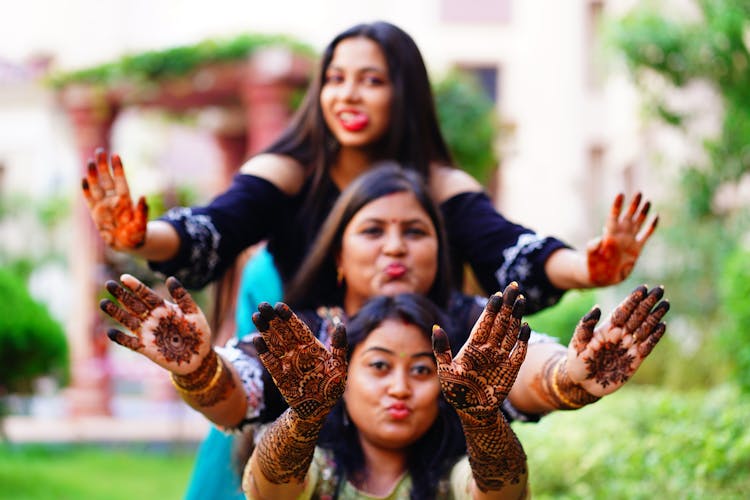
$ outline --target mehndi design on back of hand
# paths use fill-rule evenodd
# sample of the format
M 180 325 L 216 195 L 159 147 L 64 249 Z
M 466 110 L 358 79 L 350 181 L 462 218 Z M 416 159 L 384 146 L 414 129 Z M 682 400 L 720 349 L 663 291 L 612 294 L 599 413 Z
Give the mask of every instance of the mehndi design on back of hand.
M 459 414 L 467 441 L 467 449 L 477 487 L 482 491 L 497 490 L 508 484 L 518 483 L 522 475 L 526 473 L 526 458 L 522 447 L 500 411 L 500 406 L 510 391 L 526 354 L 530 330 L 527 324 L 520 325 L 525 299 L 520 295 L 516 283 L 507 286 L 501 297 L 496 294 L 491 297 L 482 315 L 475 325 L 468 340 L 456 357 L 452 358 L 446 333 L 439 326 L 433 329 L 433 347 L 438 365 L 438 375 L 444 396 Z
M 291 310 L 286 304 L 278 303 L 275 308 L 264 302 L 258 306 L 259 311 L 252 318 L 261 335 L 254 338 L 254 343 L 259 356 L 290 407 L 266 431 L 258 444 L 258 464 L 264 476 L 273 483 L 282 484 L 294 480 L 302 483 L 308 470 L 320 430 L 327 415 L 344 393 L 347 372 L 346 353 L 346 331 L 340 323 L 333 332 L 330 352 L 314 336 L 310 330 Z

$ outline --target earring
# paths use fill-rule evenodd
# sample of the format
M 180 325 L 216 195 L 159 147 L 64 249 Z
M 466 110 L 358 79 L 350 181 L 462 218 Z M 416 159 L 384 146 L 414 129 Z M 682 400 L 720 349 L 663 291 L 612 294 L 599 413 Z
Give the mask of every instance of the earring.
M 341 287 L 343 283 L 344 279 L 344 273 L 342 268 L 338 266 L 337 271 L 337 283 L 338 287 Z

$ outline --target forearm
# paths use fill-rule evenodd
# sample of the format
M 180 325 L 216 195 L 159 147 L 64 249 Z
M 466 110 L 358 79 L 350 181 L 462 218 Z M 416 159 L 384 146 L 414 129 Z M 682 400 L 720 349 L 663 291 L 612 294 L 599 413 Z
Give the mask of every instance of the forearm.
M 489 419 L 477 419 L 463 413 L 459 413 L 467 443 L 467 451 L 474 480 L 472 495 L 474 499 L 513 499 L 522 498 L 525 494 L 528 475 L 526 455 L 520 442 L 503 415 L 499 411 Z
M 594 286 L 590 279 L 587 260 L 587 256 L 579 251 L 568 248 L 561 248 L 552 253 L 547 260 L 545 264 L 545 271 L 549 280 L 555 287 L 566 290 L 573 289 L 590 288 Z
M 534 366 L 528 367 L 535 373 L 527 373 L 524 380 L 527 396 L 522 404 L 536 405 L 537 413 L 547 413 L 554 410 L 574 410 L 595 402 L 601 398 L 591 394 L 570 378 L 567 372 L 567 351 L 558 348 L 553 350 L 549 349 L 534 356 L 535 361 Z M 525 411 L 531 411 L 526 407 L 517 407 Z M 510 401 L 516 406 L 516 401 Z
M 174 257 L 177 253 L 179 249 L 180 243 L 179 235 L 170 224 L 160 220 L 148 221 L 146 232 L 145 241 L 140 247 L 128 250 L 129 254 L 151 261 L 160 262 L 168 260 Z
M 322 420 L 302 420 L 292 408 L 286 411 L 264 432 L 245 469 L 243 477 L 243 489 L 249 498 L 295 498 L 301 493 L 314 453 L 315 448 L 323 422 Z
M 236 427 L 243 419 L 247 410 L 247 398 L 240 380 L 239 376 L 232 366 L 212 350 L 202 363 L 194 372 L 184 375 L 172 374 L 171 378 L 182 399 L 190 406 L 202 414 L 217 426 L 229 428 Z

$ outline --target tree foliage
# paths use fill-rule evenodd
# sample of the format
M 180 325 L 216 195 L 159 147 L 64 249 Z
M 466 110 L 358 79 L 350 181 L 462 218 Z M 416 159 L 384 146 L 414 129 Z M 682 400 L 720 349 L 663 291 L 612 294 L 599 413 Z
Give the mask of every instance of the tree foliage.
M 29 293 L 23 281 L 5 268 L 0 268 L 0 395 L 12 393 L 26 393 L 31 390 L 33 381 L 38 377 L 44 375 L 53 375 L 63 382 L 67 379 L 68 367 L 68 351 L 67 340 L 61 325 L 52 318 L 45 306 L 35 301 Z
M 679 13 L 664 3 L 643 1 L 614 25 L 613 42 L 624 56 L 654 115 L 664 123 L 675 126 L 688 135 L 691 115 L 670 106 L 668 96 L 695 83 L 709 84 L 721 102 L 722 120 L 718 134 L 703 139 L 705 160 L 682 166 L 669 213 L 671 224 L 659 230 L 667 244 L 670 257 L 663 267 L 664 276 L 675 310 L 686 317 L 710 340 L 716 324 L 741 312 L 727 303 L 727 297 L 734 297 L 739 290 L 718 290 L 719 277 L 726 273 L 728 258 L 736 252 L 743 238 L 750 230 L 746 206 L 737 203 L 728 209 L 721 206 L 726 200 L 724 188 L 735 186 L 750 173 L 750 42 L 750 0 L 694 0 L 698 15 L 687 19 L 678 17 Z M 750 344 L 735 337 L 731 353 L 737 359 L 750 357 Z M 747 317 L 728 323 L 748 328 Z M 741 286 L 741 281 L 724 282 L 723 287 Z

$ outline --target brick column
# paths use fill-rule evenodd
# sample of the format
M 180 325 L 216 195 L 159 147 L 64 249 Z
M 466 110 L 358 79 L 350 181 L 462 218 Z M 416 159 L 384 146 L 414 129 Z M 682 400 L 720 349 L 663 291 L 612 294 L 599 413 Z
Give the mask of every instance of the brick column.
M 71 349 L 72 385 L 65 391 L 71 416 L 98 415 L 109 415 L 112 392 L 107 350 L 110 342 L 106 337 L 103 318 L 98 306 L 97 297 L 103 288 L 104 272 L 103 243 L 91 220 L 83 195 L 79 193 L 75 198 L 73 228 L 74 236 L 69 258 L 71 267 L 75 310 L 67 330 Z M 92 157 L 97 147 L 109 147 L 110 132 L 116 113 L 103 90 L 95 87 L 71 85 L 61 90 L 58 95 L 59 101 L 70 120 L 80 161 L 80 176 L 85 175 L 87 160 Z

